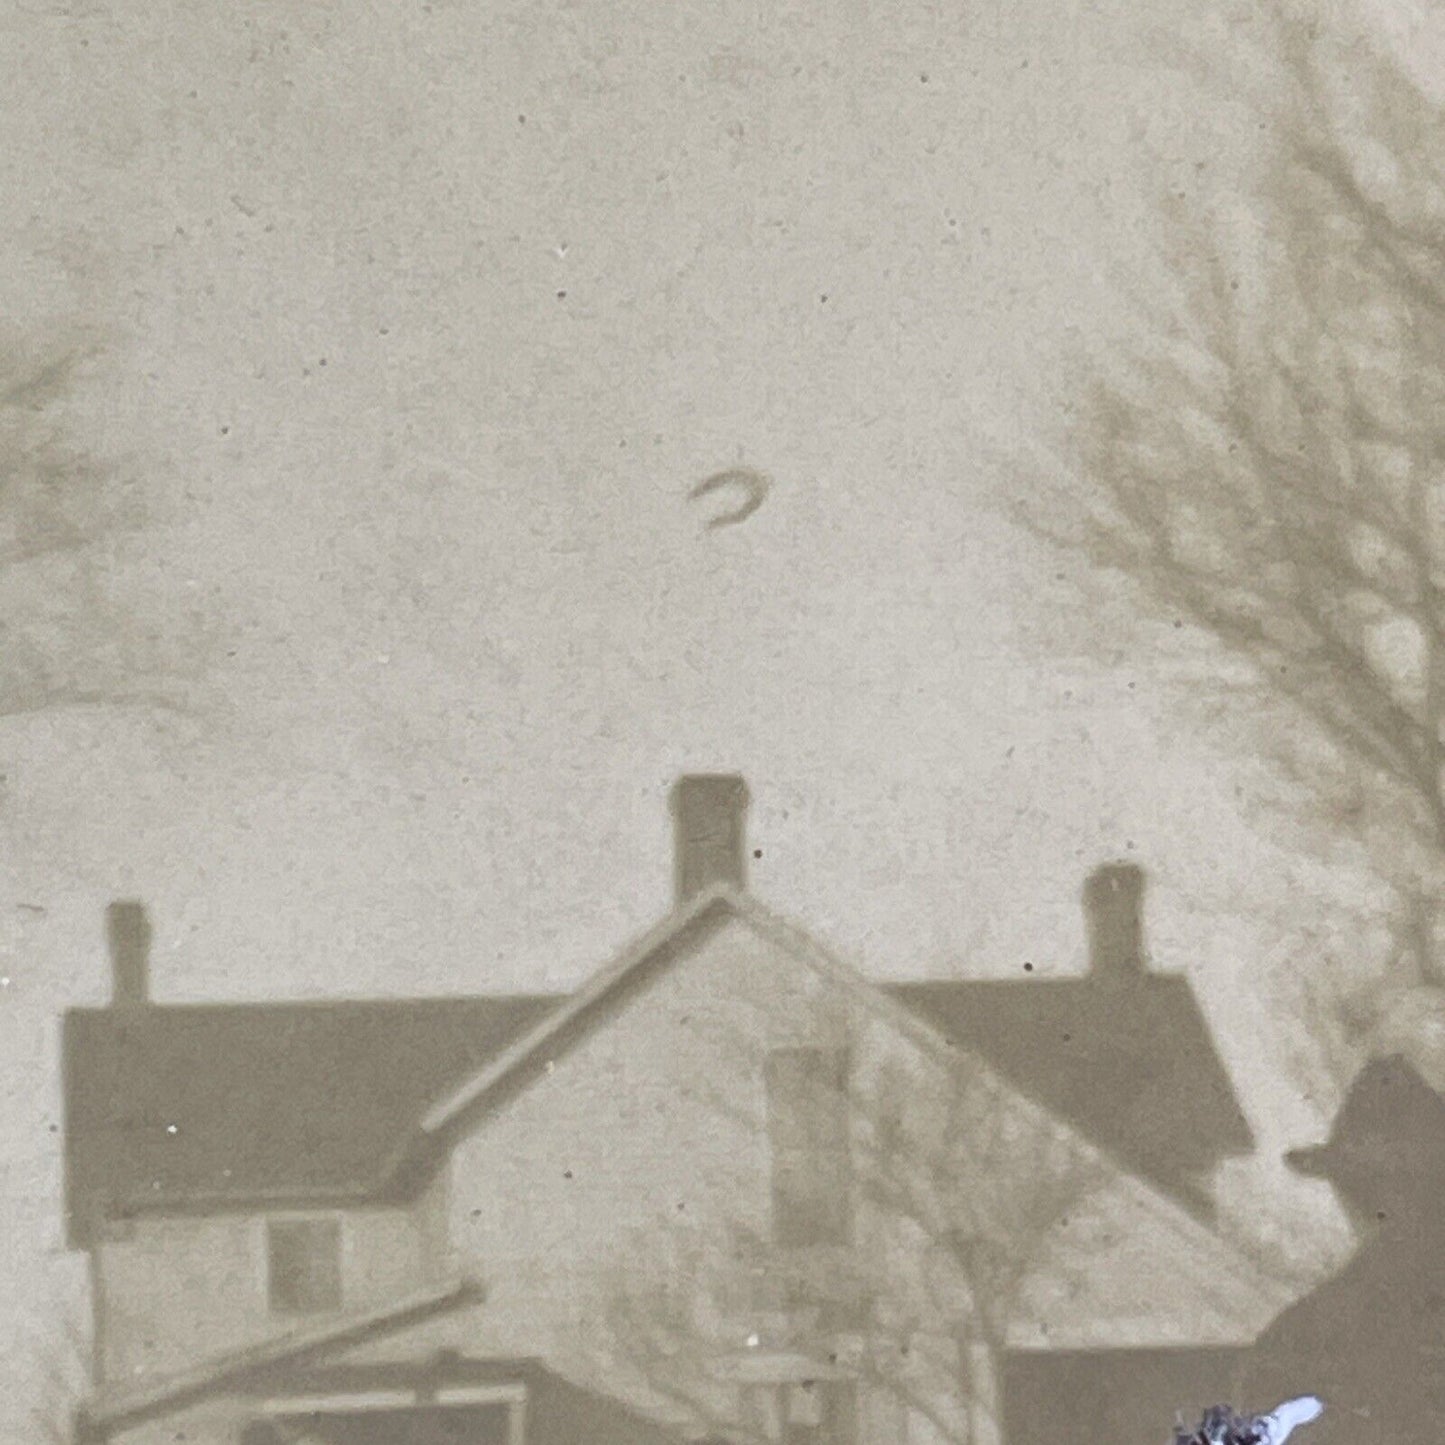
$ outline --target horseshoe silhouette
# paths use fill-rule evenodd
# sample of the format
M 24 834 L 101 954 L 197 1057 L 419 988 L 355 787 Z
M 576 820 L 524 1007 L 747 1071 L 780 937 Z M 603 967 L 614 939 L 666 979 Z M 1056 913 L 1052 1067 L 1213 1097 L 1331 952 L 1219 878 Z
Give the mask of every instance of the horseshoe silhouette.
M 761 506 L 770 488 L 770 480 L 763 474 L 747 468 L 732 468 L 712 475 L 695 486 L 689 494 L 689 500 L 696 500 L 725 488 L 740 488 L 745 493 L 744 500 L 734 510 L 714 516 L 706 524 L 706 530 L 739 524 Z

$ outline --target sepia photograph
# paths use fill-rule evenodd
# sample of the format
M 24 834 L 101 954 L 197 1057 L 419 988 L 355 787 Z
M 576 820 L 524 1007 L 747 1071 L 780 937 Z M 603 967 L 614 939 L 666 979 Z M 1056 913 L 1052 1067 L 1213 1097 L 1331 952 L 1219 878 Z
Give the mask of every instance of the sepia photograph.
M 1445 1437 L 1445 7 L 1427 0 L 409 0 L 0 0 L 0 1445 L 1433 1445 Z

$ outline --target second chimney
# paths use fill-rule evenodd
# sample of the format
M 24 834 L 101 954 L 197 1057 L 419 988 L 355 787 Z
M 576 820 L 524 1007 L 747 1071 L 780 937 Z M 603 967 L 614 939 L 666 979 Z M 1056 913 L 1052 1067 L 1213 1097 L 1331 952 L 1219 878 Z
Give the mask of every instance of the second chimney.
M 149 1000 L 149 957 L 151 938 L 151 928 L 144 904 L 133 900 L 118 900 L 107 907 L 106 919 L 113 983 L 112 1005 L 119 1008 L 144 1006 Z
M 1084 886 L 1084 904 L 1087 918 L 1091 975 L 1105 980 L 1133 978 L 1145 971 L 1142 912 L 1145 877 L 1143 869 L 1133 863 L 1111 863 L 1095 869 Z
M 711 886 L 725 884 L 738 889 L 746 888 L 746 817 L 750 799 L 744 778 L 735 774 L 691 774 L 680 777 L 669 793 L 674 823 L 674 862 L 676 902 L 680 907 Z

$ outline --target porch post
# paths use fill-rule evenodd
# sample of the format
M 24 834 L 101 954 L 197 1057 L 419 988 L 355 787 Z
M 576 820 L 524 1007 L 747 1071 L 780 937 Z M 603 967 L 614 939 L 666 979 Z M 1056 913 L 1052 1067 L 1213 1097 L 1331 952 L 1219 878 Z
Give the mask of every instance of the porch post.
M 526 1417 L 527 1401 L 525 1396 L 508 1404 L 507 1433 L 508 1445 L 526 1445 Z
M 965 1342 L 964 1361 L 968 1392 L 969 1437 L 971 1445 L 1004 1445 L 1001 1414 L 1002 1403 L 997 1354 L 987 1339 L 971 1338 Z

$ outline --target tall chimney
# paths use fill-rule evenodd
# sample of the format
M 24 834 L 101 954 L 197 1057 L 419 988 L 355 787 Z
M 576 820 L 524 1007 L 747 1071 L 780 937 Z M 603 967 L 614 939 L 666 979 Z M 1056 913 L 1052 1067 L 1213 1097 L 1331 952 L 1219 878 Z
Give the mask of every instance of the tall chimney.
M 1105 980 L 1136 977 L 1145 971 L 1142 916 L 1142 904 L 1145 881 L 1144 870 L 1133 863 L 1113 863 L 1099 867 L 1089 877 L 1084 887 L 1084 904 L 1088 926 L 1091 975 Z
M 112 1005 L 119 1008 L 144 1006 L 149 1000 L 149 955 L 152 932 L 144 904 L 133 900 L 117 900 L 108 905 L 106 915 L 107 933 L 112 969 Z
M 750 798 L 744 778 L 735 774 L 687 774 L 678 779 L 671 789 L 670 804 L 674 821 L 674 857 L 676 902 L 681 906 L 712 885 L 725 884 L 739 889 L 746 888 L 746 816 Z

